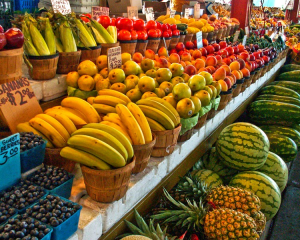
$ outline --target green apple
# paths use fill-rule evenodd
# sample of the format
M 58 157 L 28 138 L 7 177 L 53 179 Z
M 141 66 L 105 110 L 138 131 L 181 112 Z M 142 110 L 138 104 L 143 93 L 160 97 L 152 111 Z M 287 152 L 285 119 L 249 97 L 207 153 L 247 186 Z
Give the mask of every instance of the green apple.
M 128 62 L 127 60 L 123 66 L 123 71 L 124 71 L 126 76 L 133 75 L 139 75 L 140 73 L 141 68 L 140 67 L 136 62 L 129 60 Z
M 206 87 L 206 82 L 205 78 L 201 75 L 194 75 L 188 80 L 188 84 L 192 91 L 192 92 L 196 92 L 200 90 L 204 89 L 205 85 Z
M 205 78 L 206 82 L 206 85 L 210 85 L 213 81 L 213 78 L 211 74 L 207 72 L 203 71 L 199 74 L 201 75 Z
M 181 76 L 183 74 L 184 70 L 183 66 L 181 64 L 177 63 L 172 63 L 169 67 L 169 68 L 172 73 L 172 77 Z
M 153 78 L 146 76 L 141 78 L 140 79 L 138 83 L 138 86 L 141 92 L 143 93 L 147 92 L 151 91 L 150 92 L 154 91 L 155 87 L 156 83 L 155 85 L 155 80 Z
M 120 83 L 124 82 L 125 78 L 125 74 L 123 70 L 118 68 L 117 69 L 113 69 L 109 72 L 108 77 L 110 81 L 113 85 L 113 83 L 122 82 Z
M 141 61 L 141 69 L 145 72 L 146 72 L 151 69 L 155 69 L 154 68 L 155 65 L 153 60 L 148 58 L 144 59 Z
M 173 91 L 172 92 L 175 100 L 178 101 L 184 98 L 190 98 L 191 96 L 191 90 L 189 86 L 187 84 L 183 83 L 180 83 L 178 84 L 173 87 Z
M 209 105 L 210 103 L 211 97 L 209 93 L 205 90 L 201 90 L 197 92 L 193 95 L 199 98 L 201 102 L 201 106 L 204 107 Z
M 156 73 L 156 80 L 160 83 L 164 82 L 165 81 L 170 81 L 172 77 L 172 71 L 171 73 L 170 69 L 166 68 L 161 68 L 157 70 Z

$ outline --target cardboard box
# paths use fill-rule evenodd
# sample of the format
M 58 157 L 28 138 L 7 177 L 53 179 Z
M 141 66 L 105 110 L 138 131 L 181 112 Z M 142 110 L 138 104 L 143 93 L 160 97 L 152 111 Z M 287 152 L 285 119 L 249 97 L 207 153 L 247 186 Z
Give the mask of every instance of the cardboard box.
M 141 10 L 142 8 L 142 0 L 108 0 L 108 5 L 109 7 L 111 12 L 116 13 L 127 13 L 127 6 L 134 6 L 138 7 L 138 10 Z
M 145 1 L 144 4 L 145 4 L 145 8 L 151 7 L 153 8 L 153 12 L 166 12 L 166 11 L 168 4 L 167 2 L 153 2 Z

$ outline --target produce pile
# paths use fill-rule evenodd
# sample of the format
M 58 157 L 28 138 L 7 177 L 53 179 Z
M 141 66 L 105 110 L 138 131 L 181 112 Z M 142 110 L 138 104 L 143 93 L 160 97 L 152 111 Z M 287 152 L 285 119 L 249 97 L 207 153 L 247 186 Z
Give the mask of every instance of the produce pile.
M 24 36 L 21 30 L 17 28 L 11 28 L 4 31 L 4 29 L 0 24 L 0 51 L 2 51 L 10 49 L 18 49 L 23 47 L 24 40 Z

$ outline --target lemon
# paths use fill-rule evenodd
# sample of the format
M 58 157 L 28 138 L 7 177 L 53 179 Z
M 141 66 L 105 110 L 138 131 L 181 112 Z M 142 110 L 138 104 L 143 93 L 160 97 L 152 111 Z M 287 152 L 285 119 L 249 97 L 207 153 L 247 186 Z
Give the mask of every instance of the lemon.
M 78 80 L 78 86 L 80 90 L 85 91 L 89 91 L 93 90 L 95 86 L 95 82 L 93 78 L 91 76 L 87 75 L 82 75 Z

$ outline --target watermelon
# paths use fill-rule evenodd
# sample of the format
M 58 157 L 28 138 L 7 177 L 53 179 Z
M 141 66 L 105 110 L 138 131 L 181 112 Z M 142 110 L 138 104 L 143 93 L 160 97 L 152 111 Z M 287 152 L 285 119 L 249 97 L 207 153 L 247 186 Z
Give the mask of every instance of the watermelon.
M 267 134 L 270 144 L 270 150 L 280 156 L 286 163 L 294 160 L 296 157 L 298 151 L 297 150 L 297 146 L 295 142 L 290 138 L 282 135 L 274 134 Z
M 291 126 L 294 124 L 300 124 L 300 107 L 292 104 L 278 102 L 274 101 L 264 100 L 260 100 L 252 103 L 249 105 L 247 113 L 253 123 L 260 125 L 270 124 L 279 125 Z
M 292 71 L 296 70 L 300 70 L 300 65 L 294 64 L 287 64 L 283 66 L 280 68 L 280 73 L 283 73 Z
M 279 156 L 272 152 L 269 152 L 268 158 L 267 159 L 265 163 L 258 171 L 265 174 L 274 180 L 280 189 L 281 193 L 283 191 L 287 183 L 288 179 L 288 169 L 286 164 Z
M 273 82 L 269 85 L 275 85 L 287 88 L 295 91 L 299 94 L 300 94 L 300 83 L 298 82 L 282 81 L 276 81 L 274 82 Z
M 270 85 L 262 88 L 259 94 L 261 95 L 265 94 L 269 94 L 282 96 L 286 96 L 295 98 L 299 100 L 300 100 L 300 95 L 295 91 L 288 88 L 274 85 L 275 86 Z
M 293 70 L 295 71 L 284 72 L 286 73 L 281 73 L 276 79 L 276 81 L 287 81 L 300 82 L 300 70 Z
M 235 169 L 230 168 L 225 165 L 218 159 L 217 152 L 215 147 L 213 147 L 203 156 L 201 160 L 202 160 L 201 168 L 204 169 L 208 169 L 216 173 L 220 176 L 224 183 L 228 183 L 230 180 L 238 171 Z
M 299 106 L 300 106 L 300 100 L 290 97 L 284 96 L 280 96 L 276 95 L 264 94 L 266 95 L 261 95 L 257 97 L 255 101 L 262 100 L 268 100 L 280 102 L 285 103 L 293 104 Z
M 216 143 L 216 148 L 218 156 L 222 163 L 228 167 L 239 170 L 254 170 L 258 169 L 263 166 L 267 158 L 269 150 L 269 143 L 268 139 L 266 135 L 261 129 L 254 125 L 249 123 L 243 123 L 241 122 L 232 124 L 223 129 L 223 130 L 220 134 Z
M 204 181 L 207 186 L 207 187 L 214 188 L 224 184 L 223 183 L 222 180 L 219 175 L 210 170 L 204 169 L 200 169 L 202 170 L 196 170 L 192 172 L 192 175 L 196 175 L 199 180 Z
M 244 171 L 246 172 L 241 172 L 233 177 L 228 185 L 235 187 L 241 188 L 252 192 L 260 198 L 261 204 L 261 210 L 269 221 L 271 219 L 276 215 L 281 203 L 281 193 L 279 188 L 274 180 L 265 174 L 257 171 Z
M 277 134 L 286 136 L 290 138 L 296 143 L 299 148 L 300 144 L 300 133 L 296 130 L 292 128 L 283 126 L 273 125 L 261 125 L 263 126 L 258 126 L 267 134 Z

